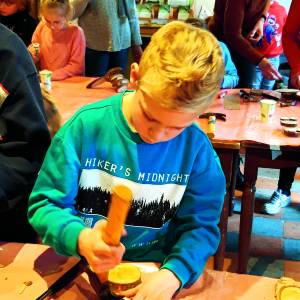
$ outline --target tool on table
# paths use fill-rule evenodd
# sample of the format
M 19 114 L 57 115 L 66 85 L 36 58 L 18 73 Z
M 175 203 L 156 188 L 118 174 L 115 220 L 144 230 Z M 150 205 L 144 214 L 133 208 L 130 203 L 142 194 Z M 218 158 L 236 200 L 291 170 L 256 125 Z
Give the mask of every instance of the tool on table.
M 110 245 L 119 245 L 126 218 L 130 207 L 132 202 L 132 191 L 127 187 L 123 185 L 117 185 L 113 187 L 110 206 L 108 214 L 107 224 L 105 233 L 103 237 L 105 242 Z M 55 282 L 42 294 L 35 300 L 42 300 L 46 298 L 55 294 L 65 287 L 77 277 L 84 272 L 87 272 L 91 285 L 97 294 L 98 296 L 101 291 L 101 283 L 97 275 L 93 272 L 91 270 L 88 264 L 84 258 L 83 258 L 65 273 Z
M 295 106 L 297 101 L 296 101 L 298 97 L 297 96 L 297 92 L 299 92 L 299 90 L 295 89 L 291 89 L 287 88 L 285 89 L 279 89 L 275 91 L 279 93 L 280 93 L 280 98 L 279 102 L 281 107 L 294 106 Z
M 298 119 L 295 117 L 281 117 L 280 119 L 280 123 L 282 127 L 283 131 L 284 134 L 291 137 L 298 137 L 300 134 L 300 128 L 297 128 L 298 124 Z
M 229 110 L 239 110 L 240 108 L 240 96 L 237 94 L 233 94 L 235 95 L 228 95 L 224 96 L 223 101 L 224 109 Z
M 209 138 L 213 138 L 215 135 L 216 119 L 219 119 L 223 121 L 226 121 L 226 114 L 222 113 L 207 112 L 200 115 L 199 118 L 204 118 L 208 119 L 208 122 L 207 135 Z
M 281 117 L 280 119 L 280 123 L 282 126 L 289 127 L 297 127 L 298 123 L 298 119 L 295 117 Z
M 279 92 L 275 91 L 258 89 L 250 89 L 249 91 L 247 90 L 241 89 L 239 94 L 240 96 L 244 101 L 245 102 L 258 102 L 262 99 L 264 98 L 267 99 L 271 99 L 277 101 L 279 101 L 281 97 L 281 95 Z
M 123 75 L 122 70 L 120 67 L 116 67 L 109 69 L 105 75 L 103 77 L 97 78 L 90 82 L 86 87 L 86 88 L 90 89 L 97 88 L 101 83 L 106 82 L 110 82 L 115 90 L 116 90 L 116 92 L 120 93 L 124 91 L 128 88 L 129 82 L 129 80 Z

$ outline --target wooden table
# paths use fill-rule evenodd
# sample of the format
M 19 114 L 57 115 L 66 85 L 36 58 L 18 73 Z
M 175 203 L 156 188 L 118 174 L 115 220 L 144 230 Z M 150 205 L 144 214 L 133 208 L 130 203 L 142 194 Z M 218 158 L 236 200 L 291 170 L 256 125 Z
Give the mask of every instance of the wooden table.
M 32 244 L 0 243 L 0 299 L 18 299 L 22 300 L 35 299 L 45 291 L 55 281 L 72 266 L 78 261 L 74 258 L 68 258 L 56 255 L 52 249 L 44 245 Z M 210 300 L 214 299 L 231 300 L 251 300 L 255 299 L 274 300 L 274 287 L 277 280 L 272 278 L 238 274 L 218 271 L 206 270 L 195 284 L 188 289 L 184 289 L 179 293 L 175 299 L 193 300 Z M 94 300 L 98 299 L 90 285 L 86 273 L 76 278 L 73 282 L 55 296 L 55 299 L 66 300 Z M 157 271 L 157 266 L 153 263 L 138 263 L 137 265 L 141 268 L 144 278 L 149 272 Z M 21 287 L 24 281 L 32 281 L 32 285 L 28 287 L 20 294 Z
M 280 117 L 285 116 L 295 116 L 300 122 L 300 103 L 292 107 L 281 107 L 277 105 L 276 110 L 271 123 L 265 124 L 260 121 L 260 103 L 248 103 L 241 101 L 240 109 L 236 110 L 224 110 L 223 99 L 217 99 L 208 111 L 224 113 L 228 116 L 226 122 L 221 121 L 217 121 L 215 138 L 211 142 L 220 144 L 220 146 L 235 142 L 240 143 L 241 147 L 245 149 L 245 188 L 243 192 L 242 203 L 239 239 L 239 255 L 238 272 L 243 273 L 247 273 L 247 267 L 251 237 L 253 215 L 254 211 L 255 189 L 258 167 L 276 168 L 300 166 L 300 137 L 289 137 L 284 135 L 280 123 Z M 207 121 L 201 120 L 201 125 L 205 131 Z M 229 90 L 228 94 L 236 94 L 239 90 Z M 280 150 L 283 154 L 278 156 Z
M 52 90 L 51 92 L 55 100 L 56 105 L 62 117 L 62 121 L 63 123 L 69 119 L 77 110 L 83 106 L 97 101 L 113 95 L 116 93 L 112 86 L 109 82 L 104 82 L 96 89 L 87 89 L 86 86 L 95 78 L 87 77 L 72 77 L 62 81 L 52 81 Z
M 292 145 L 293 143 L 287 143 L 274 146 L 275 145 L 254 143 L 251 141 L 246 141 L 242 143 L 243 147 L 245 150 L 245 166 L 244 170 L 245 186 L 242 198 L 239 243 L 239 262 L 238 273 L 247 273 L 247 267 L 250 251 L 250 245 L 254 210 L 255 194 L 255 184 L 257 179 L 258 169 L 259 167 L 268 168 L 275 168 L 300 167 L 300 138 L 292 139 L 294 141 L 298 140 L 298 145 Z M 276 150 L 272 150 L 273 146 Z

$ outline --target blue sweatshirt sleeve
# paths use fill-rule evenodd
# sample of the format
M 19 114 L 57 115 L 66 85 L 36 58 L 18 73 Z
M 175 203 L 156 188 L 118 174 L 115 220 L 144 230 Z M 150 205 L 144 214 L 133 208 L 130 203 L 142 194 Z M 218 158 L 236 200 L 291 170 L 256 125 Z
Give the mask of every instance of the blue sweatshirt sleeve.
M 50 245 L 60 254 L 70 256 L 78 256 L 77 247 L 77 242 L 79 234 L 85 227 L 84 223 L 76 214 L 75 204 L 78 187 L 78 179 L 80 170 L 80 163 L 75 145 L 79 145 L 80 135 L 77 130 L 77 136 L 74 128 L 68 131 L 73 131 L 72 134 L 61 135 L 69 126 L 65 126 L 55 136 L 47 153 L 43 164 L 29 200 L 28 218 L 30 223 L 42 238 L 44 244 Z M 77 141 L 72 144 L 75 135 Z M 73 122 L 70 119 L 69 123 Z
M 216 252 L 220 239 L 220 235 L 218 225 L 223 205 L 226 187 L 225 178 L 219 163 L 219 159 L 215 155 L 215 153 L 209 141 L 204 141 L 196 157 L 192 172 L 188 184 L 186 191 L 181 202 L 175 218 L 171 222 L 169 229 L 173 234 L 166 235 L 175 239 L 167 241 L 167 244 L 173 245 L 169 252 L 170 254 L 166 257 L 162 267 L 170 270 L 178 277 L 182 284 L 181 287 L 187 287 L 194 283 L 203 271 L 208 258 Z
M 221 87 L 223 89 L 233 88 L 237 86 L 239 80 L 239 76 L 238 75 L 237 70 L 232 60 L 231 55 L 228 48 L 224 43 L 219 41 L 222 50 L 224 65 L 225 72 L 223 81 Z

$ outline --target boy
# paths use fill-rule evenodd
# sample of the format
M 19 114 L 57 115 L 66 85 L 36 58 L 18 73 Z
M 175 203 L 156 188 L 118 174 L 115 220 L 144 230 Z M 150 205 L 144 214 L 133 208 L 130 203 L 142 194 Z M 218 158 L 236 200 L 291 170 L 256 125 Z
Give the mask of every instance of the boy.
M 43 238 L 43 242 L 49 244 L 64 255 L 83 255 L 96 273 L 106 271 L 120 262 L 126 247 L 124 259 L 134 261 L 157 261 L 162 263 L 161 269 L 146 280 L 136 289 L 124 293 L 127 297 L 136 294 L 133 299 L 170 299 L 179 288 L 190 286 L 200 275 L 208 258 L 216 251 L 219 241 L 218 223 L 225 193 L 225 179 L 211 145 L 205 134 L 193 123 L 199 114 L 205 110 L 217 94 L 223 74 L 222 53 L 217 41 L 210 33 L 181 22 L 171 22 L 156 32 L 141 59 L 140 66 L 133 64 L 131 68 L 131 83 L 137 87 L 136 91 L 120 94 L 81 109 L 56 135 L 50 148 L 30 199 L 29 218 L 31 223 Z M 104 243 L 101 237 L 105 226 L 105 221 L 95 222 L 106 217 L 111 189 L 114 184 L 125 184 L 132 189 L 134 200 L 126 222 L 127 235 L 122 238 L 122 244 L 116 248 Z
M 263 36 L 256 46 L 256 50 L 265 56 L 273 66 L 275 68 L 278 70 L 280 62 L 280 56 L 283 52 L 282 43 L 282 31 L 286 20 L 287 14 L 285 7 L 281 5 L 276 1 L 271 1 L 267 16 L 266 22 L 264 24 Z M 253 75 L 252 83 L 251 84 L 251 88 L 257 89 L 261 89 L 272 90 L 275 84 L 275 80 L 270 80 L 264 77 L 261 69 L 257 66 L 255 66 L 252 71 Z

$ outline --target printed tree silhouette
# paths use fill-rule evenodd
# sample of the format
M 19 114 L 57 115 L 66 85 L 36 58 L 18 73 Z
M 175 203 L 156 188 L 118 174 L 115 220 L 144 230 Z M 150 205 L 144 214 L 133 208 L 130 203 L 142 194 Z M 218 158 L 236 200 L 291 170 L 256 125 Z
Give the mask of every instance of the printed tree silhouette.
M 177 207 L 174 203 L 171 207 L 169 199 L 164 199 L 164 194 L 162 194 L 161 197 L 150 201 L 145 198 L 138 199 L 134 199 L 127 218 L 126 224 L 130 225 L 154 227 L 159 228 L 171 218 L 175 214 Z M 98 214 L 103 216 L 107 216 L 109 204 L 110 204 L 111 193 L 107 190 L 103 190 L 100 186 L 95 188 L 79 188 L 76 203 L 77 201 L 77 210 L 81 212 L 86 213 Z

